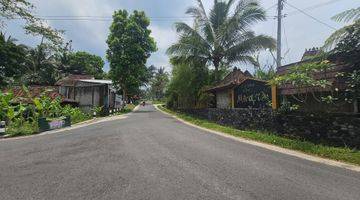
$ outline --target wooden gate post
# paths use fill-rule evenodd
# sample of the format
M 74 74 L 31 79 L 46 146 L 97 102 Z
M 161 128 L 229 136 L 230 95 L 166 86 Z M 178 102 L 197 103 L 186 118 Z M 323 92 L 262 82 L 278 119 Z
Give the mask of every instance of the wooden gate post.
M 271 87 L 272 93 L 272 109 L 274 110 L 278 109 L 278 102 L 277 89 L 276 85 L 272 85 Z

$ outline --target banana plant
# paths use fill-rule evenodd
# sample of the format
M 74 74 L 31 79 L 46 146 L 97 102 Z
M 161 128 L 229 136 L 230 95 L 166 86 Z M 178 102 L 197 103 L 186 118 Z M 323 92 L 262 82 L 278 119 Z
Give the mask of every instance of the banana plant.
M 0 118 L 3 120 L 5 120 L 7 117 L 9 110 L 11 107 L 11 102 L 13 98 L 13 94 L 12 92 L 4 93 L 0 91 Z M 11 110 L 10 113 L 11 115 Z

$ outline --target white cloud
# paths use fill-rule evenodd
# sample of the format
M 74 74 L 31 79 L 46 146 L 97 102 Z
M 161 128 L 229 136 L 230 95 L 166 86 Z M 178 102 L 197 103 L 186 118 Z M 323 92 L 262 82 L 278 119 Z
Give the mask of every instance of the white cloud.
M 150 28 L 152 32 L 151 35 L 155 39 L 157 43 L 157 48 L 158 46 L 159 50 L 163 50 L 167 49 L 170 45 L 176 42 L 178 37 L 177 36 L 176 32 L 171 27 L 163 28 L 155 25 L 151 25 Z

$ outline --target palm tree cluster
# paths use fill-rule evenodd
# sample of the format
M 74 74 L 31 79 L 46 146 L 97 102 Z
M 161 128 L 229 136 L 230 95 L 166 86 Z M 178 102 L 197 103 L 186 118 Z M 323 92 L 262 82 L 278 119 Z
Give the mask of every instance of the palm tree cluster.
M 207 13 L 201 0 L 197 0 L 197 6 L 189 8 L 186 13 L 190 15 L 194 18 L 194 22 L 193 26 L 180 22 L 175 24 L 176 30 L 180 36 L 178 42 L 172 45 L 167 51 L 174 62 L 181 63 L 202 63 L 208 66 L 212 66 L 215 70 L 215 80 L 220 81 L 219 69 L 222 67 L 230 67 L 232 64 L 245 62 L 246 63 L 254 63 L 253 54 L 261 50 L 267 49 L 271 49 L 275 47 L 275 40 L 269 36 L 263 35 L 256 35 L 251 28 L 256 23 L 266 20 L 266 15 L 265 11 L 259 4 L 257 0 L 233 0 L 223 1 L 215 0 L 212 9 Z

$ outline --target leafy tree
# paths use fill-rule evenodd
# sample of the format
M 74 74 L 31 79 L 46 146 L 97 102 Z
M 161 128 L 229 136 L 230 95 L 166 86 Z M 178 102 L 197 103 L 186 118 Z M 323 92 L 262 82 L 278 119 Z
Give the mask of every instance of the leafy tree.
M 122 89 L 124 97 L 126 99 L 129 93 L 138 92 L 140 86 L 144 84 L 148 79 L 148 70 L 145 65 L 147 60 L 156 49 L 156 45 L 153 38 L 149 36 L 151 32 L 148 28 L 150 22 L 144 12 L 135 11 L 130 16 L 126 10 L 119 10 L 114 13 L 113 18 L 113 22 L 110 28 L 110 34 L 107 40 L 108 47 L 107 54 L 107 58 L 110 62 L 110 74 L 113 82 Z
M 347 88 L 346 90 L 347 94 L 345 100 L 354 105 L 354 111 L 358 113 L 358 102 L 360 98 L 360 69 L 359 71 L 360 63 L 360 20 L 352 26 L 346 28 L 347 34 L 339 42 L 334 49 L 334 50 L 330 52 L 330 58 L 335 61 L 339 61 L 344 62 L 348 64 L 350 69 L 352 69 L 345 72 L 338 75 L 346 80 Z
M 19 80 L 20 78 L 26 70 L 26 63 L 27 47 L 23 45 L 17 45 L 15 39 L 10 37 L 6 38 L 4 34 L 0 32 L 0 87 L 3 87 L 7 85 L 11 82 Z
M 321 62 L 310 62 L 295 66 L 289 69 L 289 72 L 283 75 L 278 76 L 271 80 L 271 84 L 279 85 L 284 86 L 288 85 L 292 85 L 297 92 L 291 96 L 300 103 L 306 104 L 309 98 L 312 97 L 319 102 L 324 102 L 328 100 L 327 97 L 313 89 L 316 88 L 325 88 L 333 86 L 331 82 L 325 78 L 316 78 L 315 74 L 320 75 L 324 75 L 324 77 L 329 70 L 334 66 L 330 64 L 329 61 L 326 60 Z
M 185 64 L 177 63 L 172 60 L 173 68 L 172 73 L 172 77 L 170 81 L 166 90 L 167 106 L 172 107 L 179 108 L 191 108 L 202 105 L 207 104 L 209 100 L 211 100 L 203 90 L 209 84 L 211 79 L 209 71 L 206 66 L 202 63 L 195 63 Z
M 12 19 L 18 17 L 24 19 L 28 22 L 33 22 L 35 21 L 35 17 L 33 16 L 31 12 L 34 7 L 31 3 L 26 0 L 0 0 L 0 16 L 6 19 Z M 4 23 L 0 18 L 0 25 Z
M 68 54 L 68 66 L 65 70 L 66 75 L 67 74 L 85 74 L 92 75 L 96 78 L 103 78 L 104 74 L 103 68 L 105 63 L 101 57 L 96 55 L 93 55 L 89 53 L 81 51 L 77 52 Z
M 169 78 L 168 74 L 163 67 L 160 67 L 155 74 L 150 84 L 151 84 L 151 96 L 157 100 L 160 100 L 164 98 L 165 94 L 165 90 L 167 85 L 169 81 Z
M 54 49 L 57 48 L 61 47 L 62 44 L 63 46 L 63 37 L 64 31 L 62 30 L 58 30 L 51 27 L 45 23 L 41 21 L 38 21 L 34 22 L 25 26 L 26 33 L 34 36 L 38 36 L 41 37 L 41 41 L 40 45 L 47 42 L 47 43 L 51 44 Z
M 211 65 L 215 68 L 215 80 L 219 82 L 220 78 L 219 69 L 222 65 L 228 67 L 232 64 L 240 62 L 253 62 L 252 55 L 259 50 L 271 48 L 275 48 L 275 40 L 269 36 L 261 35 L 257 35 L 251 30 L 251 26 L 260 21 L 264 21 L 266 18 L 265 10 L 261 8 L 257 0 L 240 0 L 235 7 L 235 0 L 221 1 L 215 0 L 212 8 L 209 14 L 207 14 L 201 0 L 197 0 L 199 6 L 189 8 L 186 13 L 191 15 L 194 19 L 194 26 L 192 27 L 185 23 L 180 22 L 175 24 L 177 32 L 181 35 L 179 41 L 170 47 L 167 52 L 175 60 L 186 62 L 192 61 L 204 63 Z

